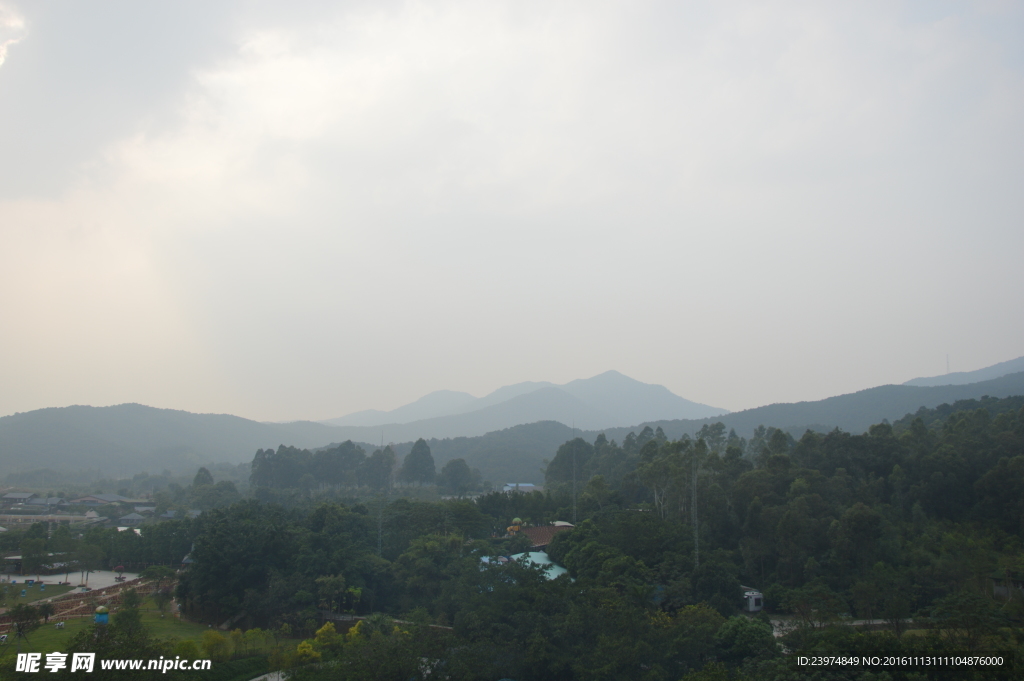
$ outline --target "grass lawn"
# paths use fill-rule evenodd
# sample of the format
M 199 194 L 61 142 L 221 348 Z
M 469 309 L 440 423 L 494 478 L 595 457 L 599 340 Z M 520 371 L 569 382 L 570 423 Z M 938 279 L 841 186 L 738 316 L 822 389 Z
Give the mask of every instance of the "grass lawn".
M 36 630 L 28 634 L 27 641 L 21 640 L 21 652 L 47 652 L 62 651 L 66 642 L 76 633 L 88 625 L 89 620 L 85 619 L 68 620 L 63 630 L 57 630 L 53 623 L 42 625 Z M 18 642 L 11 632 L 6 646 L 0 647 L 0 655 L 11 654 L 18 648 Z
M 169 613 L 162 619 L 150 599 L 145 599 L 141 609 L 143 623 L 154 637 L 161 638 L 192 639 L 199 640 L 204 632 L 208 630 L 208 626 L 180 620 Z M 54 623 L 46 624 L 28 635 L 28 641 L 21 641 L 21 652 L 51 652 L 64 650 L 66 644 L 75 634 L 91 625 L 91 618 L 79 618 L 67 621 L 63 630 L 56 629 Z M 9 654 L 11 647 L 17 649 L 17 642 L 11 635 L 6 646 L 0 646 L 0 655 Z
M 161 638 L 194 639 L 198 641 L 204 632 L 208 630 L 208 626 L 179 619 L 168 612 L 165 617 L 161 618 L 156 608 L 152 606 L 151 602 L 147 599 L 142 608 L 142 620 L 153 636 Z
M 146 598 L 141 606 L 142 620 L 152 635 L 158 638 L 191 639 L 199 641 L 204 633 L 211 629 L 206 625 L 181 620 L 168 613 L 162 619 L 151 599 Z M 28 639 L 20 642 L 20 652 L 64 652 L 70 639 L 92 624 L 91 618 L 80 618 L 66 621 L 64 630 L 57 630 L 53 622 L 43 625 L 28 635 Z M 18 652 L 19 643 L 12 635 L 6 645 L 0 645 L 0 658 Z M 294 649 L 301 639 L 284 639 L 279 642 L 285 649 Z M 268 649 L 255 653 L 258 657 L 267 654 L 272 643 L 268 643 Z
M 5 607 L 9 608 L 20 603 L 32 603 L 36 601 L 62 595 L 76 588 L 70 585 L 58 585 L 48 584 L 44 591 L 40 591 L 38 584 L 29 586 L 20 581 L 16 584 L 4 584 L 0 589 L 6 587 L 8 596 L 6 602 Z M 26 590 L 26 596 L 22 598 L 21 594 L 22 589 Z

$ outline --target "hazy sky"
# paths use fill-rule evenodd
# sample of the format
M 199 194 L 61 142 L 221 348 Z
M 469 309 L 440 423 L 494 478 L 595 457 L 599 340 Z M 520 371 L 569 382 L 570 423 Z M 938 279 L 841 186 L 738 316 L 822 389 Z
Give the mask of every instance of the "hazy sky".
M 944 372 L 947 352 L 956 372 L 1024 355 L 1024 4 L 1017 2 L 529 2 L 382 2 L 264 3 L 0 2 L 0 415 L 49 406 L 129 402 L 274 420 L 333 417 L 364 408 L 390 409 L 441 387 L 481 394 L 524 379 L 563 382 L 613 369 L 695 400 L 730 409 L 822 397 Z

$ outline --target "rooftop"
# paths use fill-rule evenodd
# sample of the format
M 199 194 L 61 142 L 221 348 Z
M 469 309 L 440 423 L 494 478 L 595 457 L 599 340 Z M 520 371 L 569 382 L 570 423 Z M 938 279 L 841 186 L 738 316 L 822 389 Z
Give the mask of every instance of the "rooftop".
M 530 553 L 517 554 L 510 557 L 513 560 L 521 560 L 530 565 L 538 565 L 544 567 L 546 578 L 550 580 L 567 573 L 566 568 L 555 564 L 545 552 L 528 552 Z
M 573 526 L 569 524 L 563 525 L 551 525 L 525 528 L 521 530 L 521 534 L 525 535 L 531 542 L 531 548 L 544 548 L 548 546 L 553 538 L 558 532 L 572 529 Z
M 540 490 L 540 486 L 532 483 L 506 483 L 502 491 L 506 492 L 515 491 L 527 492 L 531 491 Z

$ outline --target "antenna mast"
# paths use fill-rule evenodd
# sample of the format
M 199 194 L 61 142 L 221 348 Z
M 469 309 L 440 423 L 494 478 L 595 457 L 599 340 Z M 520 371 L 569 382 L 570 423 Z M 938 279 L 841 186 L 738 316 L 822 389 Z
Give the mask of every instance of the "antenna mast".
M 697 479 L 699 468 L 697 458 L 697 448 L 693 447 L 692 452 L 692 500 L 693 532 L 694 534 L 694 569 L 699 568 L 699 531 L 698 514 L 697 491 Z
M 382 544 L 383 522 L 383 513 L 385 502 L 385 497 L 382 495 L 378 505 L 378 535 L 377 539 L 378 549 L 378 556 L 382 557 Z M 383 431 L 382 429 L 381 442 L 381 448 L 380 450 L 383 458 L 384 449 L 383 442 Z
M 572 465 L 572 472 L 573 516 L 573 525 L 577 525 L 577 484 L 576 461 L 576 442 L 574 420 L 573 421 L 573 434 Z

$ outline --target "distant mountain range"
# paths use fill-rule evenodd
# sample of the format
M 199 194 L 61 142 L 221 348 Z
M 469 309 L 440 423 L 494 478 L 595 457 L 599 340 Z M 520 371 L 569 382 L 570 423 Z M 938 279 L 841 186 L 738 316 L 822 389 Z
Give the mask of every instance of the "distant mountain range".
M 128 477 L 141 471 L 158 472 L 167 468 L 176 473 L 214 462 L 238 463 L 251 460 L 256 449 L 288 444 L 304 447 L 317 447 L 337 438 L 336 430 L 317 423 L 265 424 L 230 415 L 198 414 L 177 410 L 159 409 L 137 404 L 125 404 L 109 407 L 74 406 L 42 409 L 0 418 L 0 474 L 48 468 L 65 471 L 90 471 L 106 476 Z
M 921 407 L 932 408 L 959 400 L 1024 395 L 1024 371 L 991 380 L 964 385 L 947 385 L 924 387 L 900 385 L 886 385 L 816 401 L 774 404 L 732 413 L 719 418 L 696 420 L 657 421 L 642 425 L 661 426 L 668 437 L 675 439 L 686 433 L 693 433 L 706 423 L 721 421 L 729 428 L 734 428 L 740 436 L 748 436 L 760 425 L 772 426 L 786 430 L 797 436 L 808 429 L 825 432 L 838 428 L 856 434 L 863 433 L 872 425 L 886 420 L 893 421 L 916 411 Z M 622 437 L 634 428 L 604 429 L 608 437 Z
M 561 386 L 547 382 L 525 382 L 502 387 L 482 398 L 476 398 L 468 393 L 445 390 L 433 392 L 411 403 L 390 411 L 367 410 L 320 422 L 330 426 L 385 427 L 387 432 L 408 430 L 396 426 L 416 424 L 414 429 L 428 437 L 448 437 L 478 435 L 496 429 L 541 420 L 554 420 L 587 428 L 624 426 L 650 419 L 698 419 L 727 414 L 726 410 L 694 402 L 676 395 L 663 386 L 643 383 L 615 371 L 609 371 L 591 378 L 575 380 Z
M 966 372 L 955 372 L 933 377 L 921 378 L 916 378 L 906 382 L 902 385 L 925 387 L 948 385 L 964 385 L 994 379 L 1010 374 L 1024 371 L 1024 356 L 1019 358 L 1003 362 L 978 370 Z
M 594 378 L 558 386 L 534 383 L 509 386 L 471 404 L 493 400 L 472 411 L 389 425 L 333 426 L 311 422 L 279 424 L 261 423 L 230 415 L 201 414 L 129 404 L 107 407 L 78 406 L 43 409 L 0 418 L 0 474 L 49 468 L 62 471 L 90 471 L 105 476 L 128 477 L 138 472 L 169 469 L 176 473 L 194 471 L 198 466 L 216 462 L 239 463 L 251 461 L 256 450 L 285 444 L 311 449 L 351 439 L 371 452 L 382 439 L 396 443 L 400 456 L 409 450 L 413 441 L 422 436 L 430 443 L 438 466 L 460 456 L 494 482 L 541 482 L 540 468 L 573 433 L 570 426 L 575 419 L 577 433 L 592 441 L 600 431 L 621 442 L 630 430 L 638 432 L 646 425 L 661 427 L 671 439 L 698 431 L 703 424 L 719 421 L 746 437 L 759 425 L 779 427 L 798 435 L 808 428 L 824 432 L 837 427 L 856 434 L 885 419 L 896 420 L 919 409 L 970 398 L 1024 395 L 1024 371 L 981 382 L 935 386 L 887 385 L 818 401 L 771 405 L 737 412 L 688 419 L 640 417 L 631 424 L 607 428 L 598 418 L 631 400 L 638 414 L 649 403 L 652 411 L 683 400 L 660 386 L 647 385 L 610 371 Z
M 1024 371 L 973 384 L 924 387 L 897 385 L 886 385 L 812 402 L 774 404 L 706 419 L 649 421 L 629 427 L 576 431 L 576 435 L 592 442 L 600 432 L 621 443 L 629 432 L 639 433 L 644 427 L 661 428 L 670 439 L 696 433 L 703 425 L 720 421 L 743 437 L 749 437 L 759 425 L 779 427 L 799 438 L 807 429 L 825 433 L 836 428 L 857 434 L 884 420 L 894 421 L 923 407 L 930 408 L 963 400 L 1024 395 Z M 452 458 L 464 458 L 470 466 L 480 469 L 485 480 L 543 483 L 542 469 L 545 461 L 552 459 L 558 447 L 572 437 L 573 431 L 561 423 L 545 421 L 492 432 L 480 437 L 427 439 L 439 467 Z M 411 449 L 411 441 L 395 446 L 401 457 Z

